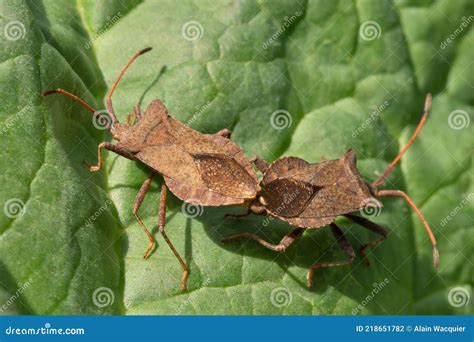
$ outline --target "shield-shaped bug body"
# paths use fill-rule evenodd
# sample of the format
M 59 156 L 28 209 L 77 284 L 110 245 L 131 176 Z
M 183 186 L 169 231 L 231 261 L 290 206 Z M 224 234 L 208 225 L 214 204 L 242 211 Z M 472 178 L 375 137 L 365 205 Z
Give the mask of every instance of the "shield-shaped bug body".
M 280 251 L 284 250 L 302 234 L 304 229 L 317 228 L 330 225 L 338 243 L 347 256 L 346 260 L 331 262 L 318 262 L 312 265 L 307 274 L 307 282 L 309 288 L 313 286 L 313 274 L 316 269 L 323 267 L 336 266 L 351 263 L 355 257 L 353 248 L 340 229 L 334 222 L 337 216 L 342 215 L 363 227 L 382 236 L 362 246 L 360 250 L 365 262 L 368 263 L 365 252 L 367 248 L 375 246 L 387 237 L 386 231 L 380 226 L 363 217 L 351 214 L 357 210 L 381 208 L 382 204 L 375 198 L 389 196 L 403 197 L 415 211 L 423 223 L 432 244 L 434 267 L 438 268 L 439 258 L 436 240 L 425 218 L 411 199 L 405 192 L 398 190 L 382 190 L 378 189 L 395 165 L 413 142 L 424 124 L 431 105 L 431 97 L 429 93 L 425 98 L 424 113 L 414 133 L 408 142 L 379 178 L 371 183 L 366 183 L 362 178 L 356 166 L 356 153 L 351 150 L 347 151 L 342 158 L 313 164 L 296 157 L 283 157 L 270 165 L 260 158 L 255 158 L 255 164 L 262 172 L 261 189 L 256 200 L 251 205 L 247 213 L 266 214 L 276 217 L 289 223 L 297 228 L 285 236 L 278 245 L 274 245 L 264 240 L 256 234 L 244 233 L 231 236 L 222 241 L 227 242 L 240 239 L 253 239 L 269 249 Z
M 111 121 L 106 127 L 118 143 L 103 142 L 98 145 L 98 164 L 88 167 L 90 171 L 99 171 L 102 167 L 101 149 L 106 149 L 132 160 L 140 161 L 151 169 L 151 173 L 140 188 L 133 206 L 133 212 L 139 224 L 149 238 L 149 244 L 144 254 L 144 259 L 148 258 L 155 245 L 155 239 L 137 214 L 154 176 L 158 173 L 164 177 L 161 193 L 158 220 L 159 231 L 180 263 L 183 271 L 181 285 L 182 290 L 186 289 L 188 270 L 186 265 L 166 234 L 165 229 L 167 188 L 179 198 L 193 204 L 205 206 L 236 205 L 246 205 L 255 199 L 259 189 L 258 180 L 251 164 L 239 147 L 229 139 L 230 132 L 225 129 L 215 134 L 201 134 L 169 116 L 164 104 L 159 100 L 153 100 L 143 115 L 138 107 L 134 106 L 135 124 L 119 122 L 114 111 L 111 98 L 114 91 L 126 70 L 137 57 L 152 49 L 147 48 L 134 55 L 124 68 L 112 86 L 106 98 L 107 108 Z M 62 89 L 46 91 L 43 95 L 58 93 L 71 98 L 88 109 L 96 117 L 100 114 L 80 98 Z

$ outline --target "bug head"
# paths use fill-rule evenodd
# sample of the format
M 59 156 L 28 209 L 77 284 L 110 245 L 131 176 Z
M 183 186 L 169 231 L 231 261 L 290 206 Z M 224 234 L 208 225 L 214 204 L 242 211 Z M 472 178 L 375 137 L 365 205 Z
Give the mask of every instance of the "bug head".
M 110 128 L 110 131 L 112 135 L 113 138 L 118 141 L 122 140 L 124 136 L 128 133 L 131 127 L 129 124 L 118 123 L 114 123 Z

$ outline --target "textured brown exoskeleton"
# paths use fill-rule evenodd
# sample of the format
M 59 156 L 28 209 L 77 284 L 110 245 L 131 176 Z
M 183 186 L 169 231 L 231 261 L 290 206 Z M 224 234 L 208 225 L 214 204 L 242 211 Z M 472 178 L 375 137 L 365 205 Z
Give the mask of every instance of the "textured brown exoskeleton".
M 363 217 L 354 215 L 350 213 L 369 207 L 381 207 L 381 203 L 375 197 L 395 196 L 403 197 L 415 211 L 423 223 L 431 241 L 433 250 L 433 261 L 436 269 L 438 267 L 439 257 L 436 240 L 425 218 L 407 194 L 399 190 L 378 190 L 395 165 L 413 142 L 424 124 L 431 105 L 431 97 L 429 93 L 425 98 L 424 113 L 414 133 L 409 141 L 377 180 L 369 184 L 363 180 L 356 167 L 356 153 L 351 150 L 347 151 L 342 158 L 313 164 L 296 157 L 283 157 L 270 165 L 257 156 L 255 160 L 256 165 L 264 175 L 260 183 L 261 189 L 256 200 L 252 203 L 247 213 L 266 214 L 276 217 L 298 227 L 288 234 L 276 245 L 271 244 L 255 234 L 243 233 L 231 236 L 222 241 L 227 242 L 239 239 L 253 239 L 269 249 L 277 251 L 283 251 L 301 235 L 305 228 L 317 228 L 330 225 L 339 245 L 348 257 L 347 260 L 332 262 L 319 262 L 312 265 L 307 274 L 307 285 L 311 288 L 313 284 L 313 273 L 317 268 L 349 264 L 354 260 L 355 256 L 354 250 L 340 229 L 334 222 L 337 216 L 342 215 L 356 223 L 382 236 L 378 239 L 361 246 L 361 253 L 366 263 L 368 263 L 365 254 L 367 248 L 375 246 L 387 237 L 386 231 L 380 226 Z
M 132 160 L 140 161 L 150 168 L 151 172 L 137 194 L 133 208 L 133 213 L 150 241 L 144 255 L 145 259 L 149 257 L 156 243 L 155 239 L 137 214 L 155 174 L 161 174 L 164 179 L 161 189 L 158 223 L 159 230 L 165 240 L 178 260 L 183 270 L 181 288 L 185 291 L 188 274 L 187 266 L 165 233 L 166 207 L 167 188 L 180 199 L 192 204 L 206 206 L 235 205 L 245 205 L 254 200 L 259 189 L 258 180 L 251 164 L 239 147 L 229 139 L 230 132 L 225 129 L 215 134 L 201 134 L 169 116 L 167 110 L 161 101 L 153 100 L 142 116 L 138 105 L 134 107 L 135 125 L 119 123 L 113 108 L 111 97 L 118 83 L 129 66 L 137 57 L 152 49 L 148 48 L 136 53 L 122 70 L 109 92 L 106 100 L 107 108 L 111 123 L 106 127 L 118 143 L 103 142 L 98 145 L 98 163 L 94 166 L 89 166 L 89 171 L 99 171 L 102 166 L 101 149 L 106 149 Z M 97 117 L 100 114 L 80 98 L 62 89 L 46 91 L 43 95 L 58 93 L 70 97 L 88 109 Z

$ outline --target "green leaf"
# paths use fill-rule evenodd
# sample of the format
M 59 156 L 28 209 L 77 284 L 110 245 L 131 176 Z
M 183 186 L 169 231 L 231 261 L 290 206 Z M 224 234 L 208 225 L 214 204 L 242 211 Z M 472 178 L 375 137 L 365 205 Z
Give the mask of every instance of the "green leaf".
M 301 3 L 293 1 L 168 1 L 98 2 L 83 0 L 74 3 L 63 1 L 5 3 L 0 16 L 2 31 L 13 20 L 22 23 L 25 37 L 14 40 L 2 35 L 0 85 L 4 100 L 0 106 L 2 182 L 0 204 L 19 203 L 22 215 L 6 211 L 0 217 L 0 300 L 2 313 L 17 314 L 473 314 L 473 301 L 462 302 L 472 294 L 474 264 L 472 150 L 474 31 L 471 24 L 474 7 L 470 0 L 401 2 L 369 1 L 312 1 Z M 374 220 L 389 230 L 389 238 L 369 252 L 370 268 L 363 264 L 358 251 L 360 245 L 377 237 L 344 219 L 337 220 L 358 254 L 352 265 L 316 270 L 314 290 L 306 289 L 306 270 L 316 261 L 332 261 L 344 258 L 328 228 L 309 230 L 284 253 L 270 251 L 251 240 L 222 245 L 221 238 L 240 232 L 254 232 L 276 244 L 292 228 L 281 221 L 252 216 L 237 220 L 223 219 L 226 213 L 243 213 L 243 208 L 203 208 L 195 218 L 188 218 L 182 202 L 172 195 L 168 199 L 166 231 L 190 269 L 187 293 L 180 292 L 181 268 L 156 228 L 161 177 L 157 177 L 139 212 L 158 240 L 158 246 L 148 261 L 141 259 L 148 241 L 132 214 L 133 201 L 148 172 L 146 166 L 105 152 L 106 164 L 102 172 L 91 174 L 80 164 L 82 160 L 95 164 L 97 143 L 111 138 L 93 126 L 90 112 L 59 94 L 43 99 L 37 95 L 48 89 L 61 87 L 79 95 L 99 110 L 104 108 L 104 94 L 133 54 L 149 45 L 154 49 L 134 62 L 113 95 L 114 108 L 123 122 L 137 102 L 144 111 L 151 100 L 160 97 L 174 118 L 206 134 L 228 127 L 249 158 L 257 154 L 270 161 L 290 154 L 312 162 L 340 157 L 349 147 L 357 151 L 359 168 L 367 182 L 376 179 L 407 142 L 421 117 L 425 93 L 432 92 L 435 99 L 426 126 L 382 188 L 404 189 L 419 206 L 437 236 L 441 259 L 438 273 L 433 269 L 429 239 L 418 217 L 401 198 L 383 198 L 384 207 Z
M 81 160 L 95 158 L 94 147 L 103 135 L 92 127 L 89 112 L 63 98 L 43 100 L 39 95 L 46 89 L 62 87 L 83 97 L 94 105 L 96 101 L 88 89 L 94 89 L 93 83 L 103 79 L 99 73 L 92 77 L 91 71 L 95 69 L 92 54 L 77 47 L 87 36 L 71 3 L 51 1 L 43 4 L 37 3 L 7 2 L 2 5 L 1 26 L 5 28 L 10 24 L 10 37 L 4 29 L 1 43 L 0 86 L 3 99 L 1 106 L 2 144 L 1 158 L 2 180 L 0 195 L 3 210 L 0 219 L 0 261 L 1 285 L 7 294 L 2 296 L 10 300 L 20 313 L 41 314 L 92 314 L 117 312 L 121 306 L 120 291 L 121 250 L 118 238 L 121 232 L 115 215 L 108 210 L 86 226 L 86 220 L 97 212 L 107 197 L 107 181 L 104 173 L 93 177 L 80 165 Z M 115 304 L 99 310 L 93 303 L 92 294 L 97 287 L 109 287 L 117 293 Z M 11 305 L 6 305 L 1 312 L 9 312 Z

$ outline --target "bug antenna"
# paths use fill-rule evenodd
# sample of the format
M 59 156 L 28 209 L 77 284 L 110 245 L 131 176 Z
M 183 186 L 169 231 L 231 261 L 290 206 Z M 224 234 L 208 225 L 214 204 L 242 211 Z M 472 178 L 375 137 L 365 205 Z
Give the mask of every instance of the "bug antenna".
M 72 99 L 76 102 L 80 104 L 91 112 L 92 112 L 95 119 L 96 120 L 102 120 L 101 118 L 101 114 L 79 97 L 69 92 L 59 88 L 60 89 L 57 89 L 49 90 L 43 93 L 42 96 L 46 96 L 54 94 L 61 94 L 68 97 Z M 112 126 L 112 125 L 107 123 L 105 126 L 106 129 L 110 131 Z
M 431 107 L 432 97 L 430 93 L 428 93 L 425 98 L 424 109 L 423 115 L 418 125 L 413 134 L 406 145 L 402 149 L 392 162 L 387 167 L 384 172 L 378 179 L 371 183 L 372 187 L 376 188 L 380 186 L 384 182 L 386 178 L 390 173 L 396 164 L 401 158 L 405 153 L 414 141 L 418 135 L 426 121 L 428 113 Z
M 61 94 L 66 96 L 72 99 L 93 113 L 97 112 L 96 111 L 95 109 L 88 104 L 82 99 L 76 95 L 73 94 L 69 92 L 59 88 L 60 89 L 54 89 L 46 91 L 42 94 L 42 96 L 46 96 L 54 94 Z
M 153 48 L 149 47 L 138 52 L 129 60 L 125 66 L 121 71 L 119 75 L 110 89 L 106 99 L 106 103 L 107 111 L 111 117 L 112 121 L 112 124 L 118 123 L 118 120 L 115 114 L 112 103 L 112 98 L 111 100 L 112 95 L 121 79 L 126 71 L 135 59 L 139 57 L 141 55 L 151 50 Z
M 397 197 L 403 197 L 416 213 L 422 222 L 431 242 L 432 246 L 433 263 L 436 270 L 438 269 L 439 261 L 439 252 L 437 246 L 437 242 L 435 237 L 427 221 L 419 209 L 413 201 L 405 192 L 398 190 L 381 190 L 376 192 L 376 196 Z

